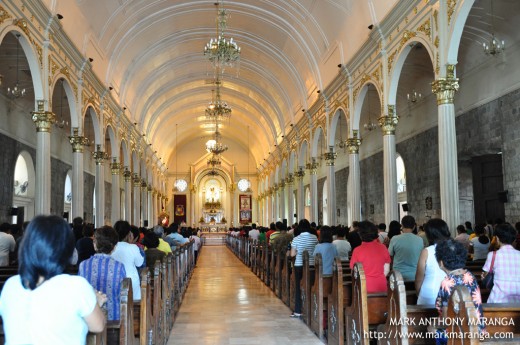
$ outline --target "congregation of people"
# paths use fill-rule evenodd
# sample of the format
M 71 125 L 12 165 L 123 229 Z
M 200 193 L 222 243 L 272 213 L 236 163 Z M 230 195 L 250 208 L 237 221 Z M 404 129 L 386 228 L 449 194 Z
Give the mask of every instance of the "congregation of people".
M 309 265 L 314 266 L 316 253 L 322 254 L 322 277 L 332 276 L 334 257 L 340 257 L 342 261 L 348 261 L 352 269 L 357 262 L 362 263 L 366 280 L 367 293 L 387 293 L 387 278 L 392 270 L 400 272 L 405 282 L 414 283 L 417 296 L 417 305 L 435 306 L 441 317 L 446 316 L 449 299 L 456 286 L 467 286 L 480 320 L 484 318 L 482 303 L 520 303 L 520 222 L 514 226 L 499 219 L 474 226 L 469 222 L 457 227 L 457 236 L 453 237 L 445 221 L 441 219 L 431 219 L 423 225 L 417 225 L 414 217 L 407 215 L 399 221 L 376 225 L 369 221 L 354 222 L 352 227 L 338 226 L 320 226 L 303 219 L 299 223 L 288 227 L 282 222 L 271 223 L 269 227 L 245 226 L 239 229 L 230 229 L 229 234 L 234 237 L 247 237 L 260 243 L 266 243 L 272 250 L 283 254 L 289 252 L 293 260 L 292 267 L 295 279 L 294 311 L 290 316 L 294 318 L 302 318 L 302 302 L 301 287 L 303 268 L 303 254 L 306 250 L 309 254 Z M 494 275 L 493 284 L 486 301 L 481 294 L 483 280 L 491 271 Z M 472 263 L 472 268 L 477 267 L 482 274 L 476 277 L 468 267 L 468 263 Z M 484 320 L 479 323 L 479 332 L 486 332 Z
M 120 297 L 123 279 L 130 278 L 132 283 L 133 301 L 141 300 L 140 271 L 145 267 L 153 268 L 157 260 L 162 261 L 168 253 L 192 241 L 195 260 L 201 245 L 200 231 L 173 223 L 166 227 L 158 225 L 151 229 L 139 228 L 125 221 L 118 221 L 113 226 L 103 226 L 96 229 L 78 217 L 69 225 L 59 216 L 38 216 L 21 226 L 5 223 L 0 226 L 0 266 L 17 267 L 18 274 L 7 279 L 3 285 L 0 296 L 0 313 L 6 344 L 84 344 L 87 332 L 100 332 L 105 328 L 106 322 L 120 319 Z

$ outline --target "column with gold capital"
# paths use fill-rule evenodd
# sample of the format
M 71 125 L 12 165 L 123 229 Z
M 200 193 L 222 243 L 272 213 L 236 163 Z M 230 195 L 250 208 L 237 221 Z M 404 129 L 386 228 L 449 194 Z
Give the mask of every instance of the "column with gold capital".
M 399 119 L 395 112 L 395 105 L 388 105 L 388 115 L 384 115 L 379 118 L 379 124 L 383 133 L 383 138 L 384 150 L 383 149 L 384 186 L 385 223 L 388 224 L 393 220 L 399 220 L 398 208 L 397 187 L 396 153 L 395 133 Z
M 95 198 L 95 204 L 96 208 L 95 215 L 95 227 L 97 228 L 105 225 L 105 189 L 104 166 L 104 161 L 109 158 L 107 153 L 101 149 L 101 145 L 96 145 L 96 151 L 92 152 L 92 156 L 95 161 L 96 165 L 95 188 L 96 197 Z
M 50 214 L 51 198 L 51 151 L 50 134 L 52 125 L 56 122 L 56 117 L 52 112 L 45 109 L 45 100 L 37 100 L 37 110 L 32 113 L 32 119 L 35 124 L 37 133 L 36 163 L 35 204 L 35 214 Z
M 458 175 L 457 146 L 456 135 L 454 100 L 455 94 L 459 88 L 458 78 L 455 78 L 455 65 L 447 65 L 446 76 L 439 78 L 432 83 L 432 92 L 437 95 L 438 113 L 438 138 L 440 182 L 441 216 L 447 223 L 452 232 L 460 222 Z
M 359 148 L 362 141 L 358 135 L 358 130 L 352 130 L 352 137 L 347 139 L 347 146 L 349 153 L 349 164 L 348 191 L 348 207 L 347 211 L 348 219 L 348 224 L 351 225 L 353 221 L 361 221 L 361 207 L 360 184 L 360 175 L 359 152 Z
M 294 201 L 294 176 L 291 172 L 286 179 L 287 192 L 288 202 L 288 226 L 293 224 L 294 222 L 294 213 L 295 208 Z
M 125 192 L 124 213 L 124 220 L 129 221 L 127 222 L 132 223 L 132 174 L 127 165 L 125 168 L 123 174 L 125 183 L 125 187 L 124 194 Z
M 310 180 L 311 202 L 311 213 L 309 221 L 318 223 L 318 201 L 317 178 L 317 172 L 319 165 L 316 161 L 316 157 L 312 157 L 311 163 L 307 163 L 307 168 L 310 173 Z
M 155 224 L 154 207 L 153 196 L 152 191 L 153 193 L 153 189 L 151 184 L 147 184 L 147 210 L 148 228 L 152 228 Z
M 133 218 L 131 223 L 136 226 L 140 226 L 141 216 L 141 204 L 140 195 L 141 179 L 138 173 L 134 173 L 133 176 L 132 183 L 133 181 L 133 210 L 132 212 Z
M 329 147 L 329 151 L 325 153 L 325 159 L 328 169 L 327 173 L 328 173 L 327 179 L 328 187 L 328 206 L 327 204 L 329 225 L 336 225 L 336 195 L 335 172 L 335 161 L 338 153 L 334 152 L 334 147 Z
M 287 191 L 285 179 L 282 179 L 279 185 L 279 216 L 278 218 L 281 222 L 285 217 L 286 219 L 286 202 L 285 204 L 286 198 L 286 193 Z
M 296 175 L 298 185 L 297 190 L 297 219 L 294 220 L 297 221 L 305 218 L 305 200 L 304 181 L 305 171 L 303 166 L 299 166 L 298 171 L 297 170 Z
M 237 221 L 237 217 L 238 213 L 237 204 L 238 204 L 235 199 L 236 197 L 236 188 L 234 183 L 231 183 L 229 186 L 230 197 L 231 205 L 231 210 L 232 214 L 230 218 L 233 225 L 238 227 L 239 226 L 239 222 Z
M 274 222 L 278 221 L 280 213 L 279 214 L 280 209 L 279 204 L 279 191 L 280 187 L 278 183 L 275 183 L 273 186 L 273 210 L 272 215 L 273 213 L 272 222 Z
M 90 143 L 87 138 L 79 135 L 79 128 L 75 127 L 71 129 L 73 134 L 69 137 L 69 141 L 72 147 L 73 156 L 72 177 L 72 218 L 83 217 L 84 207 L 84 155 L 83 157 L 84 147 Z
M 139 226 L 144 226 L 144 222 L 149 220 L 147 218 L 148 216 L 148 208 L 147 187 L 147 183 L 145 179 L 142 179 L 141 182 L 141 222 Z
M 111 170 L 112 180 L 112 196 L 111 219 L 111 224 L 114 225 L 117 221 L 121 219 L 121 212 L 120 214 L 121 207 L 120 184 L 121 165 L 118 161 L 118 157 L 112 157 L 112 161 L 110 166 Z

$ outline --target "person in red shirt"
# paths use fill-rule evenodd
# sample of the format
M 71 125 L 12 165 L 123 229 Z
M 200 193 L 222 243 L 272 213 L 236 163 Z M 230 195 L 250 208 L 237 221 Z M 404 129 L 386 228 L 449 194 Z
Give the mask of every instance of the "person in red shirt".
M 362 241 L 361 245 L 354 249 L 350 263 L 352 269 L 357 262 L 362 263 L 366 279 L 367 293 L 387 292 L 387 282 L 386 277 L 390 270 L 391 259 L 388 250 L 385 245 L 381 244 L 378 238 L 378 229 L 374 224 L 368 221 L 361 221 L 358 226 L 358 232 Z
M 276 231 L 276 227 L 274 221 L 272 224 L 271 222 L 269 229 L 266 234 L 267 241 L 269 244 L 269 241 L 271 234 L 275 232 Z

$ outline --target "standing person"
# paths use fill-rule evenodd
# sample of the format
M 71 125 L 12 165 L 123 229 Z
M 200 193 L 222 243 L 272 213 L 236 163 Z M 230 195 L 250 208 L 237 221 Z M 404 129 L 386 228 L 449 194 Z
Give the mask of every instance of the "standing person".
M 127 243 L 131 235 L 132 237 L 130 224 L 126 221 L 119 220 L 115 223 L 114 227 L 118 235 L 119 241 L 111 255 L 116 260 L 124 264 L 127 277 L 131 278 L 132 282 L 133 296 L 133 300 L 141 300 L 140 281 L 137 268 L 142 266 L 144 262 L 144 258 L 141 254 L 138 247 L 134 244 Z
M 337 235 L 337 239 L 332 242 L 335 247 L 336 247 L 337 253 L 341 260 L 346 261 L 350 260 L 349 259 L 349 254 L 351 251 L 351 246 L 349 242 L 345 239 L 347 231 L 347 228 L 339 225 Z
M 517 236 L 516 229 L 509 224 L 500 224 L 494 229 L 499 247 L 495 255 L 493 251 L 487 255 L 487 259 L 483 268 L 483 278 L 491 269 L 491 263 L 493 260 L 493 254 L 495 258 L 493 265 L 492 272 L 494 272 L 494 284 L 487 302 L 490 303 L 520 303 L 520 252 L 511 246 Z
M 447 223 L 441 219 L 430 219 L 425 226 L 425 232 L 431 245 L 423 249 L 419 258 L 415 280 L 415 286 L 418 297 L 417 301 L 417 305 L 434 305 L 437 297 L 441 282 L 445 279 L 446 274 L 440 267 L 437 261 L 435 254 L 436 247 L 439 242 L 444 241 L 450 238 L 450 233 Z
M 249 231 L 249 238 L 251 238 L 253 240 L 258 240 L 259 233 L 260 233 L 257 227 L 256 223 L 253 223 L 251 227 L 252 227 L 252 230 Z
M 9 266 L 9 257 L 10 253 L 14 252 L 16 246 L 16 242 L 14 238 L 10 233 L 10 226 L 7 222 L 0 225 L 0 266 Z
M 6 343 L 11 344 L 55 345 L 85 344 L 87 332 L 100 332 L 104 329 L 106 321 L 100 306 L 106 302 L 106 296 L 95 292 L 91 285 L 82 277 L 63 273 L 72 255 L 75 241 L 74 235 L 69 226 L 60 216 L 37 216 L 30 223 L 21 245 L 19 260 L 19 274 L 8 279 L 3 287 L 0 297 L 0 314 L 3 320 Z
M 353 268 L 356 263 L 360 262 L 363 266 L 365 274 L 366 280 L 367 293 L 387 292 L 387 284 L 386 277 L 390 270 L 390 265 L 391 259 L 387 248 L 378 241 L 378 231 L 376 226 L 372 223 L 368 221 L 363 221 L 359 223 L 359 234 L 362 240 L 362 244 L 353 250 L 352 257 L 350 261 L 350 267 Z
M 314 267 L 314 256 L 310 255 L 314 252 L 314 249 L 318 243 L 318 240 L 316 236 L 310 233 L 311 230 L 310 225 L 307 219 L 300 220 L 298 228 L 301 233 L 292 240 L 291 247 L 291 256 L 295 258 L 294 266 L 295 276 L 295 309 L 291 317 L 296 318 L 301 318 L 301 312 L 302 303 L 301 298 L 301 282 L 303 274 L 303 252 L 305 251 L 309 252 L 309 265 Z
M 192 229 L 192 234 L 189 238 L 190 241 L 194 241 L 193 248 L 195 260 L 196 263 L 198 256 L 198 255 L 201 245 L 201 241 L 200 237 L 197 236 L 197 231 L 194 229 Z
M 417 265 L 421 252 L 424 247 L 423 240 L 417 235 L 413 234 L 413 230 L 415 227 L 415 220 L 412 216 L 408 215 L 403 217 L 401 222 L 402 226 L 402 234 L 394 236 L 390 241 L 388 250 L 391 257 L 393 257 L 393 270 L 399 271 L 402 274 L 404 281 L 414 281 L 416 275 Z
M 126 277 L 126 272 L 123 264 L 113 259 L 110 255 L 118 242 L 118 235 L 112 227 L 108 226 L 104 226 L 96 230 L 94 237 L 94 246 L 97 252 L 93 256 L 81 262 L 79 266 L 78 275 L 84 277 L 95 289 L 107 295 L 107 302 L 106 307 L 108 320 L 120 320 L 120 294 L 123 279 Z
M 401 233 L 401 225 L 398 221 L 394 220 L 392 221 L 391 221 L 389 225 L 388 238 L 390 240 L 395 236 L 400 235 Z

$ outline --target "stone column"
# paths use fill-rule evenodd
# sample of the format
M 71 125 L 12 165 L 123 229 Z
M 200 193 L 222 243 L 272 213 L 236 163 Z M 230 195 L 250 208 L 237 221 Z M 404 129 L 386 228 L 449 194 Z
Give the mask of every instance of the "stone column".
M 279 215 L 278 220 L 279 218 L 281 222 L 286 216 L 286 192 L 287 192 L 285 179 L 282 179 L 279 186 L 279 210 Z
M 297 218 L 296 220 L 298 221 L 305 218 L 305 198 L 304 181 L 303 181 L 305 174 L 304 167 L 300 166 L 298 172 L 297 170 L 296 175 L 298 183 L 298 187 L 297 196 L 298 196 L 297 203 Z
M 154 209 L 153 194 L 152 196 L 153 189 L 151 184 L 147 186 L 147 193 L 148 217 L 147 215 L 148 223 L 148 228 L 152 228 L 153 227 L 155 223 L 154 218 L 155 218 L 154 213 Z
M 147 182 L 143 178 L 141 181 L 141 222 L 140 226 L 144 226 L 144 221 L 147 220 L 148 212 L 148 205 L 147 200 L 148 202 L 147 195 Z
M 72 218 L 81 217 L 83 218 L 84 206 L 84 179 L 83 175 L 84 171 L 84 163 L 83 158 L 84 146 L 88 144 L 88 138 L 79 135 L 79 128 L 74 127 L 72 136 L 69 136 L 69 141 L 72 147 L 73 156 L 72 179 Z
M 96 151 L 92 152 L 92 156 L 95 161 L 96 166 L 95 187 L 96 196 L 95 201 L 96 208 L 95 217 L 95 227 L 98 228 L 105 225 L 105 180 L 104 161 L 108 159 L 108 154 L 104 151 L 101 150 L 101 145 L 96 145 Z
M 132 224 L 139 227 L 140 225 L 141 207 L 140 194 L 141 180 L 138 173 L 134 173 L 133 176 L 133 213 L 132 211 L 133 219 Z
M 279 220 L 280 214 L 279 195 L 280 185 L 275 183 L 273 187 L 273 218 L 272 222 L 275 222 Z
M 191 223 L 194 224 L 199 220 L 197 218 L 196 220 L 195 209 L 196 197 L 197 189 L 195 185 L 193 184 L 191 184 L 190 189 L 190 213 Z
M 454 65 L 447 65 L 447 77 L 436 79 L 432 84 L 432 92 L 437 95 L 438 113 L 438 137 L 440 184 L 441 214 L 442 218 L 446 221 L 453 234 L 455 234 L 455 230 L 460 221 L 459 208 L 458 169 L 454 101 L 455 92 L 459 89 L 458 78 L 454 78 Z
M 325 153 L 325 158 L 326 164 L 328 168 L 327 174 L 328 192 L 328 218 L 330 226 L 336 225 L 336 195 L 335 172 L 335 160 L 337 157 L 337 153 L 333 151 L 334 147 L 330 147 L 328 152 Z
M 293 174 L 289 174 L 287 179 L 286 181 L 288 193 L 288 219 L 288 226 L 292 225 L 294 222 L 295 205 L 294 204 L 294 186 L 293 188 L 294 182 L 294 178 Z
M 154 188 L 152 193 L 154 209 L 153 212 L 153 216 L 152 214 L 153 220 L 152 218 L 153 223 L 150 225 L 155 226 L 157 223 L 158 219 L 158 215 L 159 215 L 161 211 L 159 206 L 158 197 L 158 191 L 155 189 Z
M 395 132 L 399 118 L 395 113 L 395 105 L 388 105 L 388 115 L 384 115 L 379 118 L 379 124 L 381 127 L 383 133 L 384 155 L 384 191 L 385 221 L 387 225 L 394 220 L 400 221 L 398 211 L 397 184 L 396 155 Z
M 266 222 L 265 226 L 268 226 L 270 222 L 274 219 L 273 211 L 274 209 L 273 202 L 273 198 L 274 192 L 272 187 L 270 187 L 268 191 L 267 202 L 267 215 Z
M 113 157 L 111 165 L 112 183 L 112 203 L 111 218 L 111 222 L 112 226 L 119 220 L 122 218 L 120 213 L 121 207 L 120 186 L 120 182 L 121 164 L 117 161 L 117 157 Z
M 349 153 L 349 166 L 348 189 L 348 221 L 350 226 L 353 221 L 361 221 L 361 208 L 360 185 L 360 176 L 359 153 L 359 148 L 362 140 L 358 136 L 358 131 L 353 129 L 353 136 L 347 139 L 347 145 Z
M 44 106 L 45 102 L 44 100 L 37 100 L 37 111 L 32 112 L 32 119 L 35 124 L 37 133 L 36 162 L 35 204 L 35 215 L 46 214 L 50 214 L 51 200 L 51 145 L 50 140 L 51 126 L 57 121 L 55 116 L 51 111 L 46 111 Z
M 127 222 L 132 223 L 132 175 L 128 167 L 125 167 L 124 173 L 123 173 L 125 184 L 125 215 L 124 220 L 129 221 Z
M 313 157 L 311 163 L 308 163 L 308 169 L 310 173 L 310 181 L 311 203 L 311 219 L 308 220 L 311 222 L 318 222 L 318 201 L 317 178 L 317 170 L 319 165 L 316 161 L 316 158 Z

